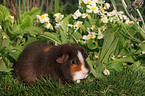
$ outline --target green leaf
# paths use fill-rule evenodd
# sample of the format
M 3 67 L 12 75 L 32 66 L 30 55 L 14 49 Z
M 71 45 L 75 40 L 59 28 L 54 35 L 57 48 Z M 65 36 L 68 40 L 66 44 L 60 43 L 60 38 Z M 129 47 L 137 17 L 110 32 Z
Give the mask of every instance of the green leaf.
M 1 48 L 5 48 L 3 47 L 7 48 L 10 44 L 10 41 L 8 37 L 7 39 L 3 39 L 3 41 L 1 47 Z
M 2 46 L 3 38 L 2 34 L 2 30 L 0 30 L 0 49 Z
M 20 25 L 14 24 L 13 29 L 13 30 L 9 32 L 12 34 L 20 34 L 22 31 L 20 27 Z
M 30 12 L 26 12 L 20 16 L 21 23 L 27 16 L 29 16 L 34 20 L 32 21 L 36 20 L 37 20 L 37 19 L 36 15 L 40 15 L 40 9 L 38 8 L 32 8 Z
M 21 23 L 27 16 L 30 16 L 29 13 L 30 12 L 26 12 L 20 16 Z
M 90 39 L 88 40 L 87 41 L 87 45 L 89 49 L 96 49 L 98 46 L 97 42 L 93 41 L 95 40 Z
M 81 39 L 82 37 L 82 35 L 78 32 L 74 32 L 72 35 L 73 39 L 76 41 Z
M 10 63 L 9 59 L 5 58 L 7 57 L 2 57 L 0 60 L 0 71 L 8 72 L 12 70 L 12 69 L 6 67 L 8 66 L 11 64 Z M 7 65 L 7 66 L 6 66 L 6 65 Z
M 118 43 L 119 47 L 119 51 L 121 51 L 125 45 L 125 39 L 123 35 L 119 33 L 117 34 L 117 38 L 119 38 Z
M 102 60 L 103 60 L 111 45 L 114 40 L 114 38 L 115 32 L 111 32 L 111 30 L 109 29 L 105 31 L 104 36 L 104 40 L 102 49 L 99 55 L 98 62 L 98 64 L 100 64 Z M 116 42 L 115 43 L 116 45 Z M 109 54 L 108 53 L 108 55 L 109 55 Z
M 108 67 L 107 65 L 107 69 L 111 69 L 112 71 L 112 69 L 117 71 L 121 71 L 123 69 L 123 65 L 120 63 L 112 63 L 111 65 L 110 63 Z
M 38 8 L 32 8 L 29 14 L 33 19 L 34 20 L 38 19 L 37 18 L 36 15 L 40 15 L 40 9 Z
M 29 26 L 25 31 L 25 33 L 30 33 L 31 36 L 34 36 L 39 34 L 44 31 L 42 29 L 42 28 L 35 26 Z
M 137 61 L 133 63 L 130 67 L 131 68 L 134 70 L 138 70 L 140 66 L 141 63 L 139 62 L 141 61 Z
M 107 63 L 109 58 L 109 57 L 113 51 L 115 51 L 116 48 L 118 43 L 119 38 L 116 38 L 112 43 L 110 46 L 110 47 L 106 53 L 102 61 L 103 64 L 104 62 Z
M 61 40 L 60 42 L 58 34 L 54 33 L 46 32 L 40 35 L 40 36 L 44 37 L 51 40 L 51 41 L 55 42 L 59 44 L 61 44 Z
M 94 69 L 92 65 L 93 65 L 93 61 L 91 61 L 89 57 L 85 60 L 88 62 L 88 63 L 90 67 L 91 72 L 94 76 L 94 77 L 98 79 L 103 77 L 103 73 L 102 75 L 104 68 L 105 70 L 105 66 L 102 64 L 100 64 L 97 66 L 98 67 Z M 96 70 L 95 71 L 95 69 L 96 69 Z
M 16 60 L 17 60 L 19 56 L 23 49 L 23 47 L 21 46 L 15 46 L 17 47 L 12 47 L 9 52 L 10 57 L 11 56 Z
M 26 16 L 23 20 L 21 25 L 20 26 L 21 30 L 23 30 L 28 27 L 33 25 L 33 21 L 32 16 L 31 18 L 28 14 L 28 16 Z
M 5 7 L 6 6 L 0 5 L 0 13 L 2 13 L 1 17 L 4 19 L 8 16 L 10 15 L 10 14 L 9 10 Z
M 68 35 L 67 37 L 68 33 L 67 34 L 68 29 L 69 19 L 71 18 L 72 14 L 69 15 L 63 19 L 63 23 L 60 28 L 61 28 L 60 31 L 61 39 L 63 44 L 68 42 Z
M 5 64 L 1 64 L 3 65 L 0 65 L 0 71 L 6 72 L 10 72 L 12 69 L 7 68 Z
M 145 51 L 145 44 L 141 44 L 140 47 L 142 51 Z
M 28 45 L 33 42 L 37 41 L 39 40 L 35 37 L 29 37 L 27 41 L 23 46 L 22 50 Z
M 0 25 L 3 18 L 3 15 L 1 11 L 0 12 L 1 16 L 0 17 Z
M 131 57 L 126 57 L 118 59 L 116 59 L 112 61 L 108 62 L 111 63 L 117 63 L 124 62 L 128 62 L 133 63 L 134 61 L 134 59 L 130 56 Z

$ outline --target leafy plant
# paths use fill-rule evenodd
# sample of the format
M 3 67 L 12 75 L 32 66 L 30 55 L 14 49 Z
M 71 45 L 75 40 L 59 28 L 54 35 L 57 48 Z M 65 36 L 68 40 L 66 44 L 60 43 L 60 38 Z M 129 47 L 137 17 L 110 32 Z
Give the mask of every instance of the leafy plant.
M 83 0 L 79 1 L 79 7 L 74 14 L 67 14 L 57 13 L 61 11 L 57 9 L 61 6 L 59 6 L 58 0 L 55 0 L 55 12 L 41 14 L 43 5 L 40 9 L 38 8 L 34 8 L 23 13 L 19 12 L 21 9 L 19 2 L 17 2 L 18 8 L 19 16 L 18 20 L 14 20 L 7 8 L 1 5 L 0 6 L 0 13 L 2 13 L 0 20 L 2 28 L 0 31 L 1 32 L 0 51 L 1 52 L 0 57 L 0 70 L 2 71 L 9 72 L 11 67 L 11 63 L 16 61 L 19 55 L 25 46 L 32 42 L 37 41 L 43 41 L 58 45 L 66 43 L 77 43 L 85 47 L 89 54 L 89 58 L 86 59 L 91 67 L 91 73 L 97 78 L 102 78 L 105 74 L 109 75 L 111 71 L 120 71 L 124 69 L 124 65 L 130 64 L 133 66 L 139 65 L 141 70 L 144 70 L 143 62 L 144 56 L 144 27 L 144 22 L 142 17 L 142 23 L 140 24 L 136 23 L 140 20 L 134 18 L 133 15 L 128 14 L 128 11 L 124 1 L 122 0 L 122 3 L 124 7 L 125 11 L 129 17 L 126 16 L 123 11 L 118 11 L 114 0 L 111 0 L 114 10 L 107 12 L 111 4 L 105 2 L 101 0 L 100 1 L 88 0 L 89 1 Z M 139 10 L 137 10 L 140 17 L 141 17 Z

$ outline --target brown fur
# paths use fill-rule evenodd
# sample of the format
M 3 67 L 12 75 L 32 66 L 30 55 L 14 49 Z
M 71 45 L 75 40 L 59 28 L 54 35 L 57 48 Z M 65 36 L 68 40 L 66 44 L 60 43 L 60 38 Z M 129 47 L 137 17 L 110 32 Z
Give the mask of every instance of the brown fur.
M 80 61 L 78 65 L 72 65 L 71 68 L 71 75 L 73 75 L 76 71 L 80 71 L 81 69 L 82 63 Z
M 62 86 L 65 82 L 69 82 L 68 83 L 72 81 L 72 76 L 74 72 L 80 70 L 80 62 L 77 56 L 77 51 L 79 50 L 86 60 L 87 55 L 88 56 L 85 50 L 80 46 L 76 44 L 65 44 L 58 46 L 53 46 L 45 43 L 37 42 L 38 43 L 33 43 L 27 46 L 22 53 L 18 59 L 15 68 L 15 73 L 16 77 L 20 77 L 22 81 L 24 79 L 27 84 L 31 84 L 35 83 L 36 79 L 42 79 L 42 77 L 49 76 L 51 76 L 52 79 L 56 81 L 61 81 Z M 72 65 L 71 62 L 72 60 L 76 60 L 77 61 L 77 65 Z M 90 69 L 89 66 L 85 60 L 85 67 L 89 69 Z

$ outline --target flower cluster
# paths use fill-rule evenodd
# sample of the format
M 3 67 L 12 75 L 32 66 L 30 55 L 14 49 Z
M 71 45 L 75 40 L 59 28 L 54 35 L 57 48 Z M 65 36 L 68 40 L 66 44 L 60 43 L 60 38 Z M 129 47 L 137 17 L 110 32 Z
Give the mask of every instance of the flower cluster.
M 60 13 L 57 13 L 55 14 L 54 15 L 56 23 L 55 29 L 58 29 L 61 24 L 62 26 L 64 15 Z
M 45 28 L 49 29 L 53 29 L 53 27 L 50 22 L 50 18 L 49 18 L 47 13 L 46 13 L 42 15 L 36 15 L 37 17 L 40 21 L 40 23 L 44 23 L 45 24 Z
M 44 23 L 46 25 L 44 27 L 48 29 L 52 29 L 53 31 L 53 27 L 51 23 L 50 22 L 50 18 L 49 18 L 47 13 L 46 13 L 42 15 L 36 15 L 37 17 L 40 21 L 40 23 Z M 55 25 L 56 23 L 55 29 L 58 29 L 61 24 L 62 26 L 63 20 L 62 20 L 64 17 L 65 16 L 60 13 L 56 13 L 55 15 L 54 13 L 55 23 L 56 21 Z
M 84 22 L 88 16 L 94 16 L 91 14 L 93 14 L 97 15 L 100 19 L 101 23 L 102 21 L 102 26 L 91 25 L 93 26 L 91 28 L 87 28 L 88 35 L 84 35 L 82 39 L 86 40 L 91 39 L 96 39 L 94 38 L 101 39 L 102 39 L 104 35 L 103 34 L 103 33 L 107 27 L 106 24 L 109 22 L 111 22 L 115 24 L 116 23 L 121 21 L 127 24 L 133 25 L 133 21 L 129 21 L 131 20 L 125 15 L 124 16 L 124 12 L 122 11 L 117 12 L 114 10 L 110 12 L 105 11 L 110 8 L 110 4 L 105 2 L 104 0 L 79 0 L 79 2 L 81 10 L 80 12 L 79 8 L 72 16 L 73 16 L 74 20 L 78 20 L 79 18 L 79 21 L 76 21 L 76 23 L 73 23 L 75 24 L 70 26 L 74 26 L 75 30 L 75 32 L 77 31 Z M 87 6 L 85 8 L 87 9 L 84 9 L 84 7 L 81 7 L 81 5 Z M 97 30 L 93 30 L 94 28 L 95 26 Z M 85 18 L 85 20 L 82 20 L 83 19 Z M 81 12 L 83 10 L 85 11 Z M 80 21 L 81 18 L 82 21 Z

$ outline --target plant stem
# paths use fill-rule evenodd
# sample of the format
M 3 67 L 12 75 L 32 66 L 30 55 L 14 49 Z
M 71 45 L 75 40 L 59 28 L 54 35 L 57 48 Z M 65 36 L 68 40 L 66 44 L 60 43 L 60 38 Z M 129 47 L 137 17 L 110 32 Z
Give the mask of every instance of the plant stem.
M 30 8 L 29 1 L 29 0 L 27 0 L 27 10 L 29 13 L 29 6 Z
M 43 7 L 44 0 L 42 0 L 41 3 L 40 14 L 41 14 Z
M 138 13 L 142 21 L 142 22 L 144 26 L 144 21 L 142 16 L 139 10 L 137 8 L 136 10 Z
M 20 20 L 21 10 L 21 1 L 20 0 L 16 0 L 17 8 L 18 16 L 19 22 L 20 24 Z
M 48 11 L 49 11 L 54 0 L 51 0 L 51 1 L 48 8 L 46 12 L 48 13 Z
M 25 0 L 22 1 L 23 5 L 23 14 L 26 10 L 26 4 Z
M 125 26 L 121 20 L 119 21 L 121 21 L 124 28 L 129 36 L 138 42 L 142 42 L 141 41 L 135 38 L 130 34 Z M 111 0 L 111 1 L 113 5 L 113 7 L 116 13 L 117 13 L 117 10 L 116 5 L 114 0 Z M 131 18 L 126 8 L 127 7 L 126 3 L 123 3 L 123 6 L 125 10 L 127 12 L 127 16 L 128 14 L 130 18 Z M 119 16 L 117 14 L 116 16 L 119 18 Z M 124 2 L 124 0 L 121 1 Z M 135 20 L 134 21 L 136 24 Z
M 145 33 L 145 31 L 139 26 L 141 25 L 138 25 L 135 19 L 132 15 L 130 15 L 126 8 L 127 7 L 125 1 L 124 0 L 120 0 L 122 1 L 122 4 L 127 15 L 131 18 L 134 23 L 138 28 L 138 29 L 144 33 Z

